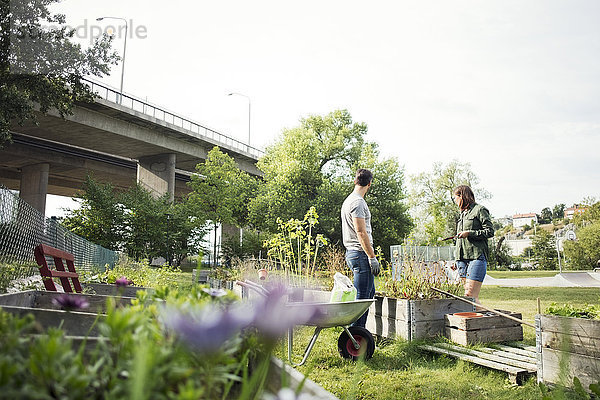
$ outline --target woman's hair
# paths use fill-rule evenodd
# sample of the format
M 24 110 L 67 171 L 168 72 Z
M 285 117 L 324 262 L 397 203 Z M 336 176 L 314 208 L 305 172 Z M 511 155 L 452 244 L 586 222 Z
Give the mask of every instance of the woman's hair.
M 371 171 L 367 169 L 358 169 L 356 173 L 356 176 L 354 181 L 355 185 L 366 186 L 372 181 L 373 177 L 373 175 Z
M 460 185 L 453 190 L 453 194 L 459 194 L 462 200 L 462 203 L 460 203 L 462 209 L 465 209 L 471 205 L 475 203 L 475 199 L 474 194 L 470 187 L 466 185 Z

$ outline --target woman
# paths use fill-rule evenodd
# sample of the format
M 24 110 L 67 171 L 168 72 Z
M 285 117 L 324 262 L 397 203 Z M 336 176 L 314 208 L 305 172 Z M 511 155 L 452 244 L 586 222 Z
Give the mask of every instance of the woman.
M 479 295 L 482 283 L 486 275 L 487 261 L 489 259 L 488 238 L 493 237 L 494 233 L 492 221 L 488 210 L 483 206 L 476 203 L 473 192 L 469 186 L 463 185 L 454 188 L 453 195 L 455 203 L 459 206 L 461 213 L 457 223 L 456 236 L 455 257 L 460 274 L 464 284 L 465 296 L 475 297 L 475 302 L 479 303 Z

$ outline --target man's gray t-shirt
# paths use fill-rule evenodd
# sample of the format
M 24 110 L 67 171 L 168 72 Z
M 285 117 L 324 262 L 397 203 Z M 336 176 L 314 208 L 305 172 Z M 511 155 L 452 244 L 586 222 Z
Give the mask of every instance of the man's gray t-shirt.
M 371 222 L 371 214 L 367 204 L 363 197 L 353 191 L 345 200 L 341 209 L 342 231 L 343 244 L 347 250 L 355 250 L 364 251 L 359 241 L 352 219 L 353 217 L 365 219 L 366 230 L 371 244 L 373 244 Z

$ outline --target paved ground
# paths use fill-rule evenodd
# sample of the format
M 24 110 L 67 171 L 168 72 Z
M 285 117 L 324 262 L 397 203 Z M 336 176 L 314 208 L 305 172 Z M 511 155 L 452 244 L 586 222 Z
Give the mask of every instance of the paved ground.
M 493 285 L 509 287 L 600 287 L 600 273 L 594 272 L 566 272 L 561 274 L 557 274 L 552 277 L 530 278 L 508 279 L 496 279 L 487 274 L 483 284 L 486 285 Z

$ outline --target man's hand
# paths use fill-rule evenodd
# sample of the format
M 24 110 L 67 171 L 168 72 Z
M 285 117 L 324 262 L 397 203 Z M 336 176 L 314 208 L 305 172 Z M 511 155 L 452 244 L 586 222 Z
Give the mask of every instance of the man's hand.
M 456 237 L 459 238 L 466 238 L 468 237 L 470 232 L 468 231 L 463 231 L 459 233 Z
M 376 257 L 372 258 L 369 258 L 369 262 L 372 274 L 375 276 L 378 276 L 380 272 L 380 265 Z

